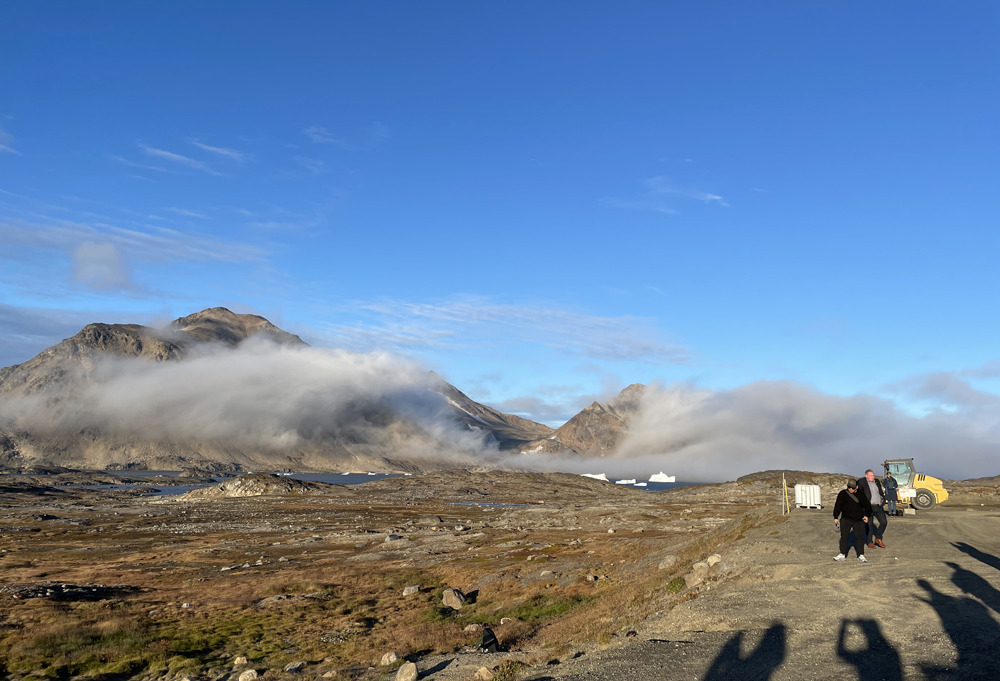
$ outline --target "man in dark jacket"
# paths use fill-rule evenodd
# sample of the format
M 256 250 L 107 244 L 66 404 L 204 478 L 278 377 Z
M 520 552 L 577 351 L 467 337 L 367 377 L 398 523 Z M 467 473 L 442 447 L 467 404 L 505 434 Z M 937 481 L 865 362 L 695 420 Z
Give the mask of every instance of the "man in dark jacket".
M 858 489 L 858 482 L 850 479 L 847 484 L 847 489 L 840 491 L 835 502 L 833 513 L 835 525 L 840 529 L 841 535 L 839 548 L 840 552 L 833 560 L 838 561 L 844 561 L 849 551 L 848 536 L 853 530 L 856 550 L 859 561 L 863 563 L 868 562 L 864 555 L 864 536 L 866 524 L 871 516 L 872 510 L 870 502 Z
M 882 540 L 887 522 L 887 516 L 881 505 L 886 496 L 880 481 L 876 479 L 873 470 L 867 469 L 864 479 L 858 479 L 859 493 L 866 497 L 871 507 L 868 523 L 868 534 L 867 539 L 869 548 L 875 548 L 876 544 L 879 548 L 887 548 Z M 875 520 L 879 520 L 877 528 Z

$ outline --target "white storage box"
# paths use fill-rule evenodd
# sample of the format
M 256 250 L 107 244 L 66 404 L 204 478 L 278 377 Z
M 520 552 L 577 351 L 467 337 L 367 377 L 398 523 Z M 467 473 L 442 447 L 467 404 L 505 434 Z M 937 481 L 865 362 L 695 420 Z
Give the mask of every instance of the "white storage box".
M 795 506 L 801 508 L 822 508 L 820 489 L 819 485 L 796 484 L 794 487 L 795 501 Z

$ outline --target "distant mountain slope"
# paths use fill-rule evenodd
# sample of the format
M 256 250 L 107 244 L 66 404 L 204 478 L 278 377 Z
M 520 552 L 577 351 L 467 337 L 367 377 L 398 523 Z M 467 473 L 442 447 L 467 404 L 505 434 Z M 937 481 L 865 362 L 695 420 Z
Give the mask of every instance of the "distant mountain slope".
M 439 415 L 453 422 L 452 429 L 469 439 L 441 442 L 441 433 L 428 432 L 387 405 L 363 400 L 349 406 L 334 424 L 300 423 L 296 446 L 285 449 L 271 449 L 226 439 L 170 437 L 151 439 L 99 427 L 51 429 L 19 427 L 13 422 L 0 423 L 0 465 L 48 464 L 90 468 L 129 467 L 170 469 L 197 466 L 221 469 L 408 470 L 426 469 L 440 464 L 426 459 L 430 452 L 440 457 L 469 455 L 481 448 L 468 443 L 482 442 L 508 451 L 553 432 L 547 426 L 479 404 L 434 374 L 422 401 L 443 400 Z M 76 409 L 86 391 L 104 380 L 102 359 L 115 358 L 162 363 L 182 362 L 205 352 L 199 348 L 234 348 L 252 337 L 262 337 L 285 346 L 309 348 L 306 343 L 258 316 L 233 313 L 225 308 L 212 308 L 176 320 L 161 330 L 134 324 L 89 324 L 76 334 L 24 363 L 0 369 L 0 404 L 42 403 L 57 412 Z
M 525 443 L 551 435 L 554 431 L 548 426 L 514 415 L 501 412 L 493 408 L 474 401 L 459 390 L 433 374 L 438 383 L 434 389 L 446 398 L 447 402 L 455 411 L 456 417 L 470 429 L 490 431 L 501 450 L 517 448 Z
M 519 451 L 528 454 L 556 453 L 569 451 L 583 457 L 604 457 L 615 453 L 627 435 L 631 419 L 638 411 L 646 387 L 641 384 L 632 384 L 621 391 L 617 397 L 606 404 L 594 402 L 577 414 L 546 438 L 533 441 L 518 447 Z

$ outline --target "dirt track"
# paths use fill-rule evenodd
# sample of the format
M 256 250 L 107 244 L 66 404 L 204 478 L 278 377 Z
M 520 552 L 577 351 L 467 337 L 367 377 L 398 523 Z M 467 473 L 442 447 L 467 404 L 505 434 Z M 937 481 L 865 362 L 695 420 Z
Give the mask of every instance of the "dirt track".
M 700 596 L 647 623 L 631 644 L 590 654 L 529 676 L 536 681 L 547 679 L 615 680 L 638 679 L 719 681 L 723 679 L 799 680 L 856 679 L 863 681 L 911 679 L 999 679 L 1000 675 L 1000 514 L 996 508 L 940 508 L 915 516 L 891 519 L 885 538 L 888 549 L 868 549 L 869 565 L 858 564 L 853 551 L 845 563 L 834 563 L 837 538 L 829 511 L 797 511 L 786 525 L 752 532 L 723 555 L 742 574 L 739 579 L 714 585 Z

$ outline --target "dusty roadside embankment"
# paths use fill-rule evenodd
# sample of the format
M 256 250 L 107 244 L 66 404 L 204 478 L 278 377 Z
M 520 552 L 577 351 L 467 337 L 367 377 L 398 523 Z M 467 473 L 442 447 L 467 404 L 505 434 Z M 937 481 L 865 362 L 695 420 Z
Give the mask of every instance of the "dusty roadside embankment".
M 723 583 L 659 617 L 651 618 L 640 628 L 634 644 L 602 651 L 526 678 L 610 680 L 641 679 L 718 681 L 722 679 L 820 680 L 861 679 L 1000 679 L 1000 659 L 995 652 L 1000 636 L 1000 510 L 996 506 L 966 507 L 943 506 L 917 515 L 891 519 L 885 538 L 888 549 L 867 549 L 870 564 L 861 565 L 852 553 L 845 563 L 835 563 L 836 537 L 828 510 L 794 512 L 789 522 L 779 528 L 753 530 L 728 550 L 727 559 L 744 566 L 740 578 Z

